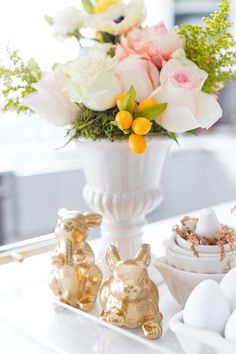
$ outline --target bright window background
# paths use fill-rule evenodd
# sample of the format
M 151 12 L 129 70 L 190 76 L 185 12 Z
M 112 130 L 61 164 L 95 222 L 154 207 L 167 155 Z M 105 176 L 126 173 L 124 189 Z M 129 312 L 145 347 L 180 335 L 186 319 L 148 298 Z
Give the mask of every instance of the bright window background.
M 75 7 L 80 8 L 81 4 L 80 0 L 42 0 L 38 1 L 32 0 L 0 0 L 0 56 L 3 57 L 8 46 L 14 49 L 19 49 L 20 55 L 23 59 L 27 60 L 32 57 L 36 59 L 42 70 L 49 70 L 54 63 L 58 62 L 62 63 L 72 59 L 78 55 L 79 46 L 75 39 L 59 40 L 53 36 L 53 30 L 44 19 L 45 15 L 53 16 L 56 12 L 68 7 Z M 18 117 L 13 111 L 12 113 L 0 114 L 0 169 L 3 165 L 10 169 L 31 169 L 33 174 L 35 168 L 39 166 L 47 166 L 46 161 L 54 161 L 58 158 L 65 157 L 66 160 L 73 153 L 73 143 L 64 149 L 58 150 L 65 142 L 64 138 L 65 130 L 54 127 L 38 117 L 34 116 L 28 117 Z M 173 27 L 174 17 L 174 1 L 170 0 L 146 0 L 148 11 L 148 17 L 145 23 L 153 24 L 164 19 L 169 27 Z
M 78 45 L 75 40 L 71 39 L 64 41 L 60 41 L 54 38 L 52 30 L 44 19 L 45 14 L 51 16 L 57 11 L 69 6 L 80 6 L 80 1 L 76 0 L 42 0 L 38 1 L 26 0 L 1 0 L 0 5 L 0 50 L 3 57 L 7 46 L 14 49 L 18 49 L 22 58 L 27 60 L 31 57 L 36 59 L 43 71 L 50 69 L 53 63 L 66 61 L 75 57 L 78 51 Z M 72 145 L 66 149 L 57 150 L 65 143 L 64 138 L 65 130 L 57 128 L 36 116 L 18 117 L 13 111 L 12 113 L 0 114 L 0 170 L 3 168 L 11 170 L 27 170 L 27 173 L 34 173 L 35 169 L 40 169 L 50 170 L 51 161 L 61 160 L 67 152 L 73 150 Z
M 0 5 L 0 47 L 2 51 L 9 44 L 13 47 L 20 49 L 22 56 L 26 58 L 35 57 L 40 64 L 44 69 L 48 69 L 55 62 L 62 62 L 73 58 L 77 53 L 78 47 L 73 39 L 63 41 L 59 41 L 53 37 L 51 28 L 43 18 L 45 14 L 52 15 L 57 11 L 71 6 L 80 8 L 81 4 L 80 0 L 42 0 L 38 1 L 32 0 L 1 0 Z M 173 0 L 146 0 L 148 11 L 148 17 L 146 22 L 150 24 L 156 23 L 161 20 L 165 20 L 168 26 L 173 26 Z
M 1 0 L 0 9 L 0 38 L 1 52 L 9 43 L 10 47 L 19 49 L 22 56 L 26 59 L 30 57 L 34 57 L 44 69 L 49 69 L 54 62 L 67 60 L 76 55 L 77 48 L 73 40 L 70 40 L 62 42 L 57 40 L 53 37 L 51 28 L 44 19 L 44 14 L 52 15 L 57 11 L 69 6 L 80 6 L 80 1 L 76 0 L 42 0 L 38 1 L 30 0 Z

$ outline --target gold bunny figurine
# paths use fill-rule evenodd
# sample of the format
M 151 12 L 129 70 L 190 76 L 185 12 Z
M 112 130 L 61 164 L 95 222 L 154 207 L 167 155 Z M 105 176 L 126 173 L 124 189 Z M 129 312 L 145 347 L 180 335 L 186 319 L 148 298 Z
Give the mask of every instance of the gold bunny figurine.
M 100 299 L 103 309 L 101 315 L 103 319 L 112 324 L 118 326 L 125 326 L 131 328 L 142 326 L 143 331 L 145 336 L 150 339 L 154 339 L 159 338 L 162 334 L 162 329 L 161 322 L 163 317 L 158 307 L 159 295 L 157 287 L 149 278 L 147 270 L 151 260 L 150 253 L 150 246 L 147 244 L 143 244 L 135 258 L 122 261 L 116 246 L 110 246 L 107 251 L 106 258 L 108 265 L 112 273 L 111 277 L 103 283 L 100 293 Z
M 59 243 L 54 256 L 52 256 L 53 270 L 50 275 L 49 286 L 60 301 L 87 312 L 91 310 L 95 303 L 102 279 L 102 273 L 95 263 L 95 257 L 92 249 L 86 241 L 90 228 L 98 227 L 101 223 L 102 219 L 99 214 L 82 214 L 77 211 L 69 211 L 65 209 L 61 209 L 58 214 L 59 218 L 56 225 L 55 231 L 55 235 L 58 239 Z

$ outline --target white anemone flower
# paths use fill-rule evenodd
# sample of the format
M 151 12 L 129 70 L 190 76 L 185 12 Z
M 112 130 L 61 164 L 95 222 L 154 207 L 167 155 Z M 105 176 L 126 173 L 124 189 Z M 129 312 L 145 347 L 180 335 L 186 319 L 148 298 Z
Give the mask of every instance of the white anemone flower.
M 128 4 L 121 3 L 115 4 L 109 7 L 107 11 L 94 15 L 93 17 L 95 21 L 96 30 L 99 31 L 106 32 L 113 35 L 119 35 L 127 33 L 134 27 L 138 27 L 142 24 L 146 17 L 146 10 L 145 5 L 143 0 L 134 0 Z

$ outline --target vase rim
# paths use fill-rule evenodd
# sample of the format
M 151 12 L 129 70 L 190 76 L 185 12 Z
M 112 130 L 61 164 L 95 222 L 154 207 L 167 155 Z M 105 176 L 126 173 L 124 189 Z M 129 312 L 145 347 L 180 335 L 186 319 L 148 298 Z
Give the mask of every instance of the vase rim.
M 128 139 L 124 139 L 120 140 L 119 139 L 115 140 L 112 141 L 106 138 L 99 138 L 95 140 L 88 138 L 81 137 L 76 139 L 75 140 L 76 143 L 82 142 L 80 143 L 87 142 L 92 143 L 97 144 L 95 143 L 103 142 L 103 144 L 111 144 L 109 143 L 117 144 L 121 144 L 125 142 L 127 144 Z M 172 140 L 170 137 L 158 135 L 149 135 L 145 137 L 149 143 L 155 141 L 171 142 Z

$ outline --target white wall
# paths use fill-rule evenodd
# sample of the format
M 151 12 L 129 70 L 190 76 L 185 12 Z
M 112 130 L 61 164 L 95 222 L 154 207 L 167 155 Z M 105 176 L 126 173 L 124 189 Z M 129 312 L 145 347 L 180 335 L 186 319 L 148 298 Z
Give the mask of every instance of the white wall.
M 78 48 L 74 40 L 69 40 L 62 43 L 53 37 L 51 28 L 44 19 L 44 14 L 52 15 L 57 11 L 70 6 L 80 7 L 82 3 L 78 0 L 42 0 L 38 1 L 34 0 L 0 0 L 0 45 L 1 55 L 9 42 L 11 47 L 19 49 L 24 58 L 34 57 L 45 69 L 50 68 L 53 63 L 60 61 L 65 61 L 72 58 L 76 55 Z
M 157 22 L 163 21 L 165 22 L 168 28 L 172 28 L 174 25 L 174 0 L 146 0 L 146 3 L 148 11 L 147 19 L 146 19 L 145 23 L 149 25 L 153 25 L 159 23 Z
M 52 15 L 57 11 L 70 6 L 81 7 L 81 0 L 42 0 L 38 1 L 34 0 L 0 0 L 0 56 L 9 43 L 11 47 L 19 49 L 24 58 L 34 57 L 44 69 L 50 68 L 53 63 L 66 61 L 76 56 L 78 49 L 78 45 L 76 40 L 72 39 L 61 42 L 54 38 L 50 27 L 43 18 L 45 14 Z M 146 23 L 151 24 L 155 24 L 163 19 L 170 28 L 173 24 L 174 0 L 146 0 L 146 4 L 148 8 L 148 17 Z

